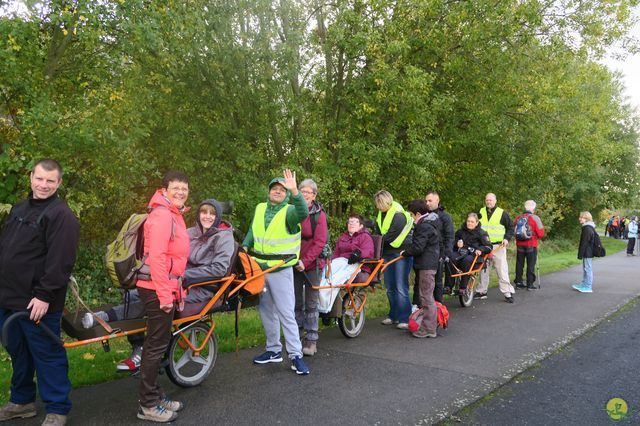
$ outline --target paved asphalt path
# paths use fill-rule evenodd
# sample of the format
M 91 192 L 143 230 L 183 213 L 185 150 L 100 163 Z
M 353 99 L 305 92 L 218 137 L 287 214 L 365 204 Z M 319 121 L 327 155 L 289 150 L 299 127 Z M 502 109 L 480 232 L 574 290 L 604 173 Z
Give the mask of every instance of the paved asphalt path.
M 286 425 L 406 425 L 435 423 L 490 392 L 582 334 L 640 294 L 638 275 L 640 260 L 619 253 L 594 261 L 595 282 L 593 294 L 582 294 L 570 289 L 581 277 L 581 267 L 576 267 L 542 276 L 543 289 L 531 292 L 517 291 L 514 304 L 505 303 L 496 289 L 491 289 L 489 299 L 475 302 L 471 308 L 461 308 L 455 298 L 447 302 L 451 315 L 449 328 L 436 339 L 414 339 L 407 332 L 379 324 L 380 320 L 368 320 L 362 333 L 357 339 L 345 339 L 336 327 L 322 332 L 317 355 L 307 361 L 312 374 L 305 377 L 295 376 L 288 363 L 253 366 L 250 359 L 261 352 L 262 347 L 220 356 L 211 376 L 198 388 L 184 389 L 176 387 L 165 376 L 161 377 L 163 385 L 172 397 L 185 402 L 187 406 L 175 423 L 181 424 Z M 72 394 L 73 408 L 68 425 L 103 425 L 136 424 L 137 379 L 124 379 L 76 390 Z M 19 425 L 40 424 L 43 414 L 32 420 L 15 422 Z
M 640 358 L 637 353 L 640 340 L 640 304 L 637 299 L 625 310 L 602 323 L 557 353 L 542 361 L 540 367 L 528 370 L 497 390 L 490 398 L 463 410 L 463 414 L 454 416 L 446 423 L 472 425 L 605 425 L 611 424 L 630 425 L 640 425 L 640 382 L 637 377 L 640 370 Z M 614 398 L 622 398 L 627 405 L 626 415 L 614 415 L 615 423 L 606 412 L 607 403 Z

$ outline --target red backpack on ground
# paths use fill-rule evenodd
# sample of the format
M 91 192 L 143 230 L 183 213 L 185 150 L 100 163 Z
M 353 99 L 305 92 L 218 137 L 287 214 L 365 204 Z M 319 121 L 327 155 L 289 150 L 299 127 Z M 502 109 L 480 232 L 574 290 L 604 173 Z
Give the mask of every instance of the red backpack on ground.
M 446 329 L 448 326 L 449 317 L 449 313 L 447 307 L 439 302 L 436 301 L 437 315 L 437 326 Z M 408 324 L 408 328 L 410 332 L 416 332 L 420 327 L 422 321 L 423 313 L 423 308 L 418 309 L 410 315 Z

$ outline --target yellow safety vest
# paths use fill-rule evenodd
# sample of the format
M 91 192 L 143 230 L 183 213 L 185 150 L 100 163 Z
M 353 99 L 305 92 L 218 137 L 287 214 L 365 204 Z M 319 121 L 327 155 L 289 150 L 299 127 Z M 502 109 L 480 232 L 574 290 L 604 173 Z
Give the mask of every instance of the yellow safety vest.
M 504 238 L 506 230 L 504 226 L 500 223 L 504 209 L 496 207 L 490 219 L 488 215 L 486 207 L 483 207 L 480 211 L 481 218 L 480 221 L 482 228 L 487 232 L 492 243 L 501 243 Z
M 272 219 L 268 227 L 265 228 L 265 214 L 267 207 L 267 203 L 259 203 L 256 208 L 252 224 L 252 230 L 254 242 L 253 251 L 259 256 L 254 256 L 257 261 L 271 267 L 279 263 L 282 260 L 274 260 L 260 259 L 259 254 L 295 254 L 295 258 L 281 266 L 292 266 L 298 263 L 301 246 L 301 229 L 299 224 L 297 234 L 290 234 L 287 229 L 286 222 L 286 217 L 288 205 L 279 210 Z
M 376 221 L 382 235 L 385 235 L 389 230 L 395 213 L 402 212 L 406 219 L 406 223 L 402 231 L 395 240 L 390 243 L 390 246 L 394 248 L 399 248 L 402 244 L 412 228 L 413 224 L 413 220 L 408 212 L 406 212 L 400 204 L 394 201 L 385 216 L 384 222 L 382 222 L 382 212 L 378 211 L 377 219 Z

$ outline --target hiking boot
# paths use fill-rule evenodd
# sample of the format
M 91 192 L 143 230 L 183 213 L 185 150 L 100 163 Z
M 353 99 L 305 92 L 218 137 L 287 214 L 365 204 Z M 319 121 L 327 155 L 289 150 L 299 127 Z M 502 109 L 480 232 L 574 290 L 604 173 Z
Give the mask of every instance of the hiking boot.
M 437 333 L 428 333 L 427 330 L 422 327 L 420 327 L 417 331 L 412 333 L 413 337 L 420 338 L 435 338 L 437 337 Z
M 520 282 L 516 282 L 515 284 L 514 282 L 514 286 L 517 288 L 524 288 L 528 287 L 524 284 Z
M 42 424 L 42 426 L 62 426 L 66 425 L 67 420 L 67 416 L 66 415 L 51 413 L 47 413 L 47 414 Z
M 308 375 L 310 372 L 309 368 L 306 366 L 304 362 L 302 357 L 298 356 L 291 359 L 291 369 L 295 371 L 297 375 Z
M 505 296 L 505 301 L 508 303 L 514 304 L 514 300 L 513 296 Z
M 538 289 L 536 285 L 534 284 L 527 284 L 527 287 L 526 285 L 527 290 L 532 291 L 532 290 L 536 290 Z
M 283 361 L 282 354 L 281 352 L 266 351 L 262 354 L 253 358 L 253 363 L 255 364 L 278 363 Z
M 83 315 L 81 321 L 83 328 L 87 329 L 91 328 L 95 326 L 97 322 L 94 317 L 94 315 L 98 317 L 108 323 L 109 319 L 107 313 L 103 311 L 98 311 L 93 314 L 88 312 Z
M 480 300 L 487 299 L 487 293 L 485 292 L 476 292 L 474 296 L 474 298 Z
M 19 404 L 9 402 L 1 407 L 0 408 L 0 421 L 4 421 L 12 419 L 21 418 L 29 418 L 37 415 L 35 403 Z
M 174 412 L 167 409 L 161 405 L 157 405 L 149 408 L 140 406 L 137 414 L 138 419 L 147 420 L 155 422 L 171 422 L 177 418 L 178 414 Z
M 382 323 L 380 324 L 387 325 L 396 324 L 399 322 L 389 319 L 391 318 L 386 318 L 380 322 Z
M 165 396 L 162 400 L 160 400 L 159 404 L 167 410 L 170 411 L 177 412 L 183 409 L 185 405 L 181 402 L 172 400 Z
M 116 366 L 116 370 L 119 372 L 135 372 L 139 370 L 141 362 L 142 350 L 142 346 L 137 346 L 133 348 L 132 353 L 130 357 L 120 362 Z
M 396 325 L 396 328 L 405 330 L 408 329 L 408 323 L 401 322 Z
M 313 356 L 317 351 L 317 342 L 315 341 L 304 340 L 302 349 L 303 355 L 308 356 Z

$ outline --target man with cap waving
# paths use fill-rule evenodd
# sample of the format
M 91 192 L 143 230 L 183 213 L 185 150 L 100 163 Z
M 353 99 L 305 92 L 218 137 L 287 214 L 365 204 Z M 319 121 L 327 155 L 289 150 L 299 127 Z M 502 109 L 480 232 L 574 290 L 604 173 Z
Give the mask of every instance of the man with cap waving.
M 293 266 L 298 263 L 301 244 L 301 229 L 300 224 L 309 214 L 307 204 L 298 190 L 295 175 L 291 170 L 285 169 L 282 177 L 273 179 L 269 184 L 268 201 L 257 205 L 251 225 L 242 246 L 252 249 L 254 256 L 263 269 L 276 265 L 282 261 L 268 257 L 275 255 L 294 255 L 290 260 L 274 271 L 265 276 L 265 289 L 260 298 L 259 311 L 266 337 L 266 351 L 252 360 L 256 365 L 282 361 L 282 345 L 280 339 L 280 326 L 284 333 L 286 347 L 291 363 L 291 367 L 298 375 L 306 375 L 310 373 L 303 360 L 302 347 L 295 315 L 295 295 L 293 281 Z

